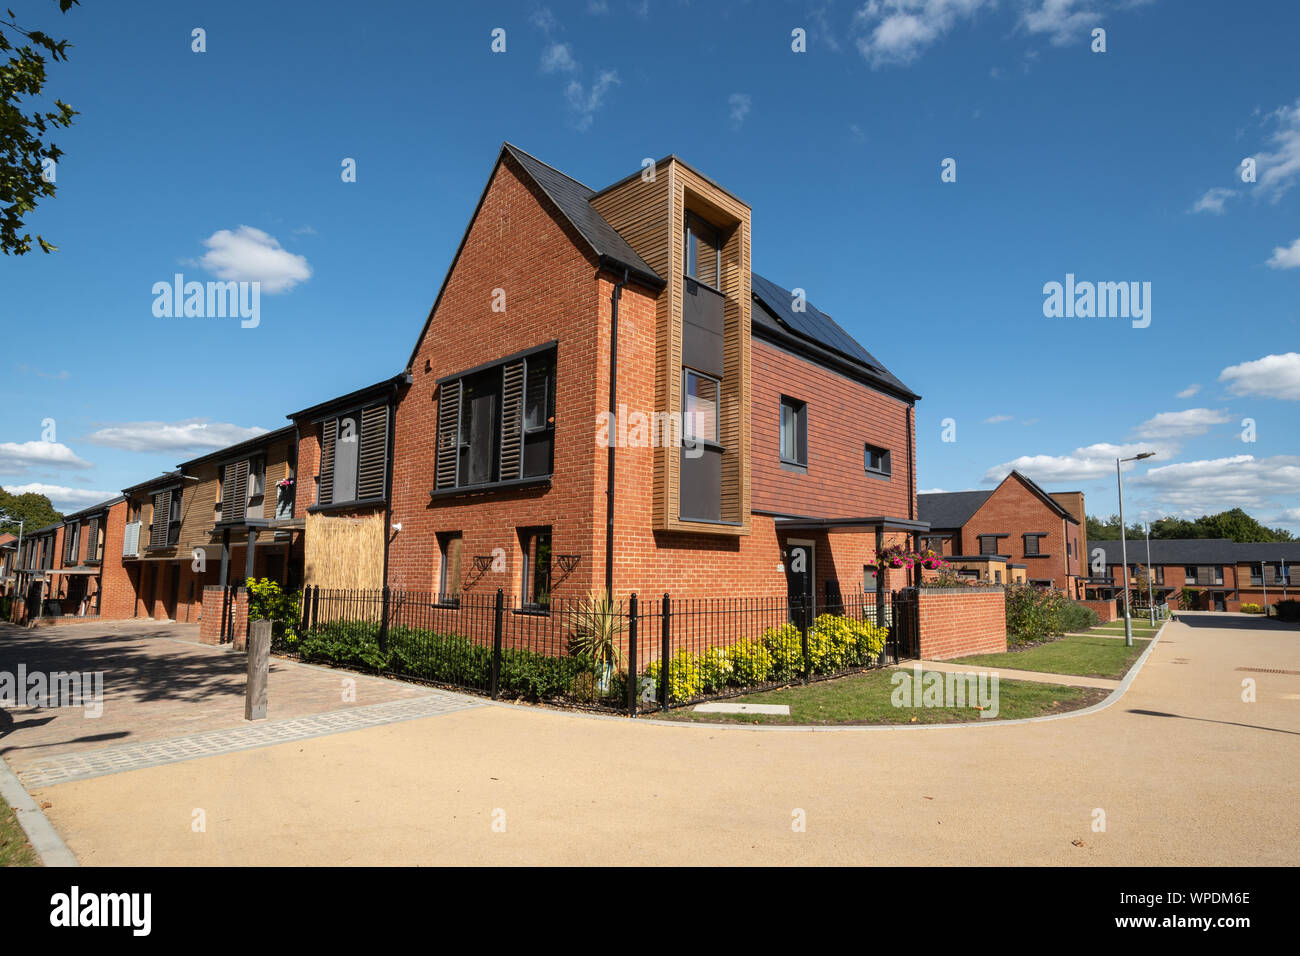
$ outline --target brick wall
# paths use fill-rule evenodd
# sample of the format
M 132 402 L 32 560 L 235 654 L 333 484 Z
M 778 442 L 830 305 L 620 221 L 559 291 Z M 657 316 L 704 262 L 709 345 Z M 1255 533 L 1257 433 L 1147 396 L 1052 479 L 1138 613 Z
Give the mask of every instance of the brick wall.
M 1116 599 L 1108 600 L 1079 600 L 1078 603 L 1095 611 L 1098 615 L 1101 622 L 1104 623 L 1115 620 L 1118 616 Z
M 202 615 L 199 638 L 201 643 L 216 645 L 221 643 L 222 633 L 222 606 L 224 598 L 224 589 L 211 584 L 202 590 Z M 242 587 L 236 589 L 230 612 L 233 616 L 235 645 L 237 650 L 242 647 L 247 634 L 248 591 Z
M 929 660 L 947 660 L 973 654 L 1006 652 L 1005 598 L 1002 589 L 933 589 L 918 591 L 918 606 L 921 658 Z

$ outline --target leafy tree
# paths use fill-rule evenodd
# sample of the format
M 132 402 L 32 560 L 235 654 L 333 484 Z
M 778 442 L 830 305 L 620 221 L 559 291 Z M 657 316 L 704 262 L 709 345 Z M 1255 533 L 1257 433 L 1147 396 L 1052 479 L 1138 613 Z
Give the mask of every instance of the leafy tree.
M 50 500 L 44 495 L 32 492 L 18 495 L 13 495 L 0 488 L 0 510 L 7 518 L 0 522 L 0 533 L 18 534 L 19 520 L 23 521 L 24 533 L 56 523 L 62 519 L 63 515 L 52 507 Z
M 1239 507 L 1212 515 L 1203 515 L 1193 521 L 1171 516 L 1158 519 L 1151 523 L 1150 536 L 1154 539 L 1225 538 L 1240 542 L 1267 542 L 1295 540 L 1294 535 L 1282 528 L 1267 528 Z M 1119 540 L 1119 516 L 1113 514 L 1104 521 L 1094 516 L 1087 516 L 1087 535 L 1089 541 Z M 1133 524 L 1128 530 L 1129 540 L 1141 539 L 1145 534 L 1141 524 Z
M 0 250 L 7 255 L 23 255 L 31 250 L 32 236 L 22 232 L 26 215 L 35 209 L 38 200 L 55 196 L 56 184 L 46 177 L 45 161 L 56 162 L 63 153 L 47 136 L 53 128 L 69 128 L 77 112 L 56 98 L 53 111 L 22 105 L 22 100 L 41 97 L 46 79 L 46 54 L 54 62 L 67 59 L 68 41 L 54 39 L 43 32 L 19 26 L 11 9 L 7 19 L 0 19 L 0 57 L 8 55 L 7 60 L 0 63 Z M 38 234 L 36 241 L 45 253 L 57 251 L 57 247 Z M 61 11 L 65 13 L 80 0 L 56 0 Z

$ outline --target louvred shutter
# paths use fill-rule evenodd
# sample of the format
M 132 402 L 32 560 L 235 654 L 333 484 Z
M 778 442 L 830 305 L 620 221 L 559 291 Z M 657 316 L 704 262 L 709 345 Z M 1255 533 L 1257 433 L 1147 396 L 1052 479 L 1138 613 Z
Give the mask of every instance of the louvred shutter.
M 436 485 L 438 489 L 455 487 L 457 479 L 457 457 L 461 390 L 459 381 L 445 382 L 439 387 L 438 406 Z
M 500 479 L 504 481 L 522 477 L 523 456 L 522 437 L 525 367 L 523 361 L 504 366 L 503 371 L 502 406 L 502 427 L 500 469 Z
M 1262 568 L 1263 574 L 1263 581 L 1265 585 L 1277 584 L 1277 570 L 1276 566 L 1270 563 L 1264 563 Z
M 75 540 L 76 528 L 76 524 L 65 525 L 64 530 L 63 566 L 71 566 L 74 562 L 73 548 Z
M 100 519 L 96 517 L 90 520 L 87 530 L 87 539 L 85 547 L 85 562 L 93 562 L 99 560 L 99 533 Z
M 323 505 L 331 504 L 333 500 L 334 470 L 334 455 L 337 430 L 337 419 L 331 419 L 322 423 L 322 447 L 318 486 L 317 503 Z
M 170 517 L 172 492 L 169 490 L 153 495 L 153 518 L 150 537 L 150 547 L 165 547 L 168 542 L 168 528 Z
M 384 497 L 385 491 L 385 477 L 387 454 L 389 407 L 385 405 L 377 405 L 362 411 L 357 490 L 357 500 L 365 500 Z
M 1212 568 L 1209 566 L 1196 566 L 1196 583 L 1199 585 L 1208 585 L 1212 583 Z
M 222 489 L 222 509 L 223 521 L 242 521 L 246 515 L 248 495 L 248 477 L 249 461 L 243 460 L 226 466 Z

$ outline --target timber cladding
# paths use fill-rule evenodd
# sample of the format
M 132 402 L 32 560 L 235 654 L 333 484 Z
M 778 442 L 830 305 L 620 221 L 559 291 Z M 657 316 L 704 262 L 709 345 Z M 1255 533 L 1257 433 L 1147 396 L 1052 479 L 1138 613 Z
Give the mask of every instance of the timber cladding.
M 304 586 L 344 589 L 378 589 L 383 587 L 385 512 L 379 510 L 372 513 L 343 516 L 308 513 L 306 517 L 304 567 Z
M 680 451 L 656 446 L 653 485 L 654 525 L 658 530 L 744 536 L 750 532 L 750 311 L 751 305 L 750 208 L 672 156 L 656 165 L 653 182 L 637 176 L 592 198 L 592 205 L 612 224 L 646 262 L 668 281 L 667 287 L 659 294 L 656 306 L 655 395 L 653 410 L 678 412 L 683 408 L 682 379 L 683 349 L 683 293 L 686 276 L 683 255 L 683 238 L 687 213 L 701 218 L 719 230 L 722 239 L 719 290 L 725 296 L 722 383 L 719 413 L 719 435 L 722 446 L 721 525 L 680 518 Z

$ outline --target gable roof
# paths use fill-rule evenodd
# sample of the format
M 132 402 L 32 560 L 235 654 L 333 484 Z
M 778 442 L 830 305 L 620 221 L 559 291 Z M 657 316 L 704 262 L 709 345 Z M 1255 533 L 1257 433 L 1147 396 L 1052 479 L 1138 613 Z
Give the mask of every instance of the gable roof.
M 804 299 L 805 311 L 796 312 L 793 306 L 795 298 L 791 292 L 757 273 L 751 273 L 752 298 L 764 308 L 751 311 L 751 323 L 761 331 L 775 327 L 806 346 L 812 346 L 815 352 L 832 354 L 847 362 L 856 370 L 887 389 L 913 401 L 920 398 L 895 376 L 877 359 L 830 317 Z
M 1013 470 L 1004 481 L 1014 476 L 1020 479 L 1027 487 L 1047 504 L 1052 511 L 1078 525 L 1080 521 L 1039 485 L 1021 472 Z
M 928 522 L 934 531 L 963 527 L 993 493 L 992 491 L 964 491 L 917 494 L 918 514 L 919 519 Z
M 508 142 L 504 142 L 495 163 L 446 272 L 434 302 L 414 344 L 406 365 L 408 369 L 413 365 L 421 343 L 426 335 L 475 222 L 500 167 L 508 156 L 551 202 L 562 219 L 578 234 L 602 265 L 618 273 L 626 269 L 630 276 L 658 290 L 667 284 L 630 246 L 614 228 L 588 202 L 596 193 L 592 189 L 541 161 Z
M 633 249 L 590 203 L 596 191 L 507 142 L 503 146 L 503 153 L 512 156 L 548 197 L 588 244 L 596 255 L 618 269 L 625 268 L 638 277 L 660 287 L 667 283 Z

